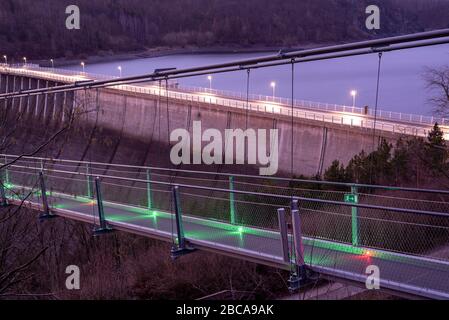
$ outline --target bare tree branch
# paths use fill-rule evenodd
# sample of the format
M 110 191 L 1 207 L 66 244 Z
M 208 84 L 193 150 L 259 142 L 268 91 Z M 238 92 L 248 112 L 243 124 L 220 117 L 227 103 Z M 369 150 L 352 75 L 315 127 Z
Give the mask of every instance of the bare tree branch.
M 438 69 L 434 68 L 426 68 L 423 77 L 426 83 L 426 87 L 435 95 L 429 99 L 429 102 L 433 107 L 435 114 L 436 114 L 442 117 L 449 117 L 449 65 Z
M 43 254 L 48 248 L 49 247 L 45 247 L 37 254 L 31 259 L 25 263 L 14 269 L 0 276 L 0 288 L 0 293 L 4 292 L 8 288 L 14 283 L 18 283 L 17 282 L 16 280 L 11 281 L 11 277 L 15 278 L 14 277 L 14 276 L 27 268 Z M 4 285 L 3 285 L 9 278 L 9 282 Z M 26 279 L 22 279 L 21 281 L 22 281 Z

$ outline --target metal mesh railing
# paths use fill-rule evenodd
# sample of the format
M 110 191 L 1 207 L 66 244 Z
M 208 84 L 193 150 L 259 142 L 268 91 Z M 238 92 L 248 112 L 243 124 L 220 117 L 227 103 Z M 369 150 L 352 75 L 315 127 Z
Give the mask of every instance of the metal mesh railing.
M 39 172 L 43 171 L 52 205 L 57 205 L 61 195 L 92 205 L 89 212 L 95 214 L 96 197 L 95 178 L 100 176 L 102 200 L 106 203 L 122 206 L 120 210 L 112 207 L 105 211 L 106 219 L 140 223 L 153 214 L 163 215 L 167 219 L 165 227 L 173 232 L 173 185 L 179 185 L 179 205 L 191 236 L 211 240 L 215 237 L 218 242 L 237 245 L 229 239 L 241 229 L 255 234 L 260 233 L 261 237 L 279 238 L 277 209 L 286 207 L 287 221 L 291 221 L 290 206 L 292 199 L 299 199 L 303 237 L 345 244 L 355 247 L 379 249 L 387 251 L 449 260 L 447 256 L 440 254 L 449 248 L 449 193 L 445 191 L 416 192 L 412 189 L 391 189 L 374 186 L 341 185 L 316 181 L 290 181 L 286 179 L 253 178 L 244 175 L 214 174 L 168 169 L 31 158 L 22 158 L 3 171 L 2 181 L 9 188 L 16 191 L 33 188 L 38 196 L 39 187 L 36 183 Z M 279 245 L 268 241 L 266 248 L 262 250 L 254 241 L 238 244 L 247 249 L 255 246 L 266 253 L 270 252 L 280 256 Z M 346 198 L 355 195 L 357 199 L 350 203 L 345 202 Z M 196 226 L 201 231 L 195 232 Z M 7 156 L 4 162 L 11 158 Z

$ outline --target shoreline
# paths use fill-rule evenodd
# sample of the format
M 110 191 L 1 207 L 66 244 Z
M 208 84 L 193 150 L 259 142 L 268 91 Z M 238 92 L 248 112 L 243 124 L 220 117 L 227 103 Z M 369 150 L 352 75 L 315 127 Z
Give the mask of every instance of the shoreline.
M 55 67 L 60 67 L 78 65 L 81 60 L 89 64 L 93 64 L 113 62 L 161 57 L 182 54 L 190 54 L 194 55 L 209 54 L 221 54 L 268 53 L 277 52 L 282 49 L 286 52 L 308 49 L 328 45 L 324 43 L 319 44 L 306 44 L 299 46 L 285 48 L 279 47 L 272 47 L 258 46 L 246 48 L 236 47 L 213 47 L 203 48 L 193 47 L 181 48 L 159 47 L 136 52 L 114 53 L 106 55 L 91 55 L 84 59 L 80 58 L 74 59 L 76 58 L 66 59 L 68 58 L 55 59 L 54 63 Z M 43 67 L 50 67 L 51 65 L 50 61 L 41 59 L 39 60 L 29 61 L 38 64 Z

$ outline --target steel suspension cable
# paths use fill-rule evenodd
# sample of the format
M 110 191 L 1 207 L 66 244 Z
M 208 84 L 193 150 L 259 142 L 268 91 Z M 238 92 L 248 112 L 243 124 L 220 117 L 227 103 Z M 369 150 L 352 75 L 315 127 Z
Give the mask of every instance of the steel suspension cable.
M 97 87 L 96 92 L 96 101 L 95 99 L 96 107 L 96 116 L 98 120 L 98 115 L 100 111 L 99 90 Z M 89 175 L 89 170 L 91 170 L 92 166 L 92 148 L 89 148 L 88 152 L 89 156 L 89 162 L 86 167 L 86 170 Z M 94 227 L 95 229 L 96 225 L 96 221 L 95 212 L 94 206 L 92 206 L 93 221 Z M 90 192 L 89 196 L 90 196 L 94 197 L 94 193 L 96 194 L 98 189 L 94 188 L 90 190 Z M 92 185 L 90 184 L 89 177 L 86 178 L 88 178 L 89 188 L 92 188 Z M 103 170 L 104 174 L 106 174 L 107 170 Z M 98 219 L 99 225 L 101 224 L 100 219 Z M 97 204 L 97 208 L 99 206 L 98 202 Z M 85 104 L 86 102 L 86 96 L 85 98 Z M 98 200 L 98 196 L 97 194 L 97 198 Z
M 246 129 L 248 129 L 249 111 L 249 100 L 250 82 L 250 75 L 251 69 L 247 69 L 247 73 L 246 90 Z
M 373 131 L 373 135 L 372 152 L 376 152 L 376 128 L 377 120 L 378 108 L 379 96 L 380 84 L 381 68 L 383 53 L 379 51 L 378 56 L 377 77 L 376 88 L 375 109 L 374 114 Z M 373 183 L 374 165 L 374 156 L 371 157 L 370 174 L 370 183 Z
M 165 84 L 166 102 L 166 106 L 167 126 L 167 130 L 168 146 L 170 146 L 170 126 L 169 105 L 169 98 L 168 81 L 168 77 L 165 77 Z M 172 214 L 170 219 L 171 225 L 171 231 L 172 245 L 174 246 L 176 245 L 174 233 L 174 224 L 175 214 Z M 177 209 L 174 207 L 178 204 L 173 202 L 177 199 L 175 199 L 173 195 L 173 192 L 170 192 L 169 208 L 171 212 L 175 213 L 173 212 Z M 174 175 L 172 170 L 170 173 L 170 177 L 169 179 L 170 185 L 173 185 L 174 179 Z M 178 239 L 178 244 L 180 240 L 181 239 Z
M 336 54 L 331 58 L 363 54 L 367 54 L 375 52 L 400 50 L 418 47 L 449 43 L 449 29 L 442 29 L 433 31 L 374 40 L 365 41 L 334 46 L 296 51 L 280 55 L 274 55 L 213 65 L 184 69 L 155 72 L 139 76 L 125 77 L 99 81 L 78 81 L 74 84 L 59 86 L 52 89 L 63 90 L 79 90 L 81 86 L 90 88 L 98 86 L 103 87 L 135 82 L 142 82 L 150 80 L 154 81 L 167 77 L 171 79 L 186 76 L 200 75 L 201 71 L 209 74 L 220 73 L 226 68 L 232 68 L 232 71 L 242 70 L 242 67 L 251 65 L 251 68 L 257 68 L 259 64 L 271 63 L 271 66 L 282 64 L 289 64 L 288 59 L 294 59 L 311 61 L 323 59 L 326 54 Z M 23 94 L 28 96 L 32 91 L 35 95 L 39 90 L 28 90 L 24 92 L 15 92 L 11 94 L 0 94 L 0 100 L 5 99 L 11 96 L 15 96 Z M 264 67 L 269 66 L 266 64 L 260 67 Z
M 293 117 L 294 111 L 294 102 L 295 98 L 294 83 L 295 79 L 294 75 L 295 69 L 295 59 L 291 59 L 291 179 L 294 180 L 294 115 Z M 290 246 L 291 249 L 290 254 L 290 272 L 292 275 L 297 272 L 295 264 L 291 262 L 292 257 L 294 256 L 294 252 L 296 252 L 295 243 L 293 240 L 294 237 L 292 235 Z M 291 188 L 290 192 L 291 196 L 291 217 L 293 221 L 293 204 L 294 198 L 293 183 L 291 183 Z M 298 208 L 300 205 L 298 202 Z M 294 258 L 297 259 L 297 257 Z
M 294 78 L 295 66 L 295 59 L 292 59 L 291 62 L 291 179 L 294 179 L 294 99 L 295 97 L 294 86 L 295 76 Z

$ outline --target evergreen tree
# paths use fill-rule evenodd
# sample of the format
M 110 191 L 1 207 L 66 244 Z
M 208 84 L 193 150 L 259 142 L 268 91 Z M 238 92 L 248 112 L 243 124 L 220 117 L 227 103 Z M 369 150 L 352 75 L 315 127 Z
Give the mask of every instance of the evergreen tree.
M 435 123 L 434 127 L 429 133 L 427 139 L 426 147 L 427 151 L 427 157 L 430 163 L 431 169 L 436 170 L 444 169 L 447 163 L 448 157 L 448 151 L 446 143 L 444 137 L 444 133 L 439 126 L 438 123 Z
M 391 162 L 391 166 L 395 181 L 397 185 L 401 180 L 407 180 L 411 176 L 407 173 L 410 173 L 410 169 L 409 165 L 410 157 L 408 146 L 409 144 L 401 137 L 397 142 Z
M 388 143 L 385 139 L 382 139 L 381 143 L 376 151 L 372 152 L 368 157 L 368 164 L 367 164 L 370 169 L 370 183 L 380 183 L 386 180 L 390 180 L 392 172 L 392 166 L 390 161 L 391 159 L 391 155 L 392 145 Z
M 338 182 L 348 182 L 348 178 L 346 174 L 346 171 L 343 165 L 338 160 L 334 160 L 329 168 L 325 171 L 324 175 L 324 179 L 327 181 Z

